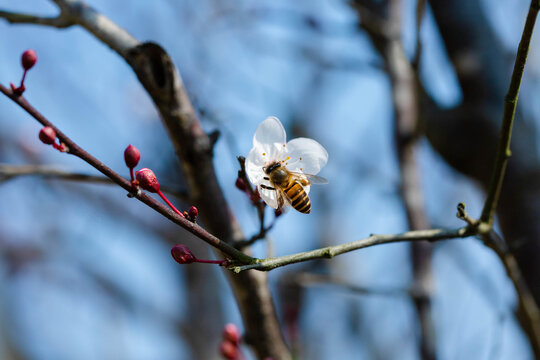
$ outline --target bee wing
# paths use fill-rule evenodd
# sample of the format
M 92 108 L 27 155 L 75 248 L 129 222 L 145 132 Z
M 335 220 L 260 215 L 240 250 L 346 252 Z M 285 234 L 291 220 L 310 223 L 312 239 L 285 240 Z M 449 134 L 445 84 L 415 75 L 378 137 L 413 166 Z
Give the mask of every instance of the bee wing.
M 276 193 L 278 205 L 277 210 L 284 210 L 282 209 L 286 207 L 286 205 L 289 205 L 289 200 L 281 189 L 276 187 Z
M 297 180 L 301 185 L 305 186 L 313 184 L 328 184 L 328 180 L 322 177 L 314 175 L 295 172 L 290 172 L 295 180 Z

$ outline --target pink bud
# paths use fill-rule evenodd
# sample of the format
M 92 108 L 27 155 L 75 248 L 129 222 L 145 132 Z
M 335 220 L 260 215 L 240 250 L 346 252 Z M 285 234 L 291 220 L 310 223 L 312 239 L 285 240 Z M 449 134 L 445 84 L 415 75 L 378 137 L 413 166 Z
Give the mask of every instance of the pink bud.
M 180 244 L 174 246 L 171 250 L 171 254 L 175 261 L 179 263 L 180 264 L 190 264 L 196 261 L 197 260 L 193 253 L 191 251 L 187 246 Z
M 141 157 L 140 152 L 137 148 L 130 144 L 125 150 L 124 155 L 125 162 L 128 168 L 132 169 L 136 167 L 139 162 L 140 158 Z
M 136 172 L 136 178 L 140 187 L 144 190 L 155 193 L 159 192 L 160 190 L 158 181 L 153 171 L 147 168 L 144 168 Z
M 34 66 L 37 61 L 37 55 L 35 51 L 31 49 L 25 51 L 22 55 L 21 60 L 22 65 L 25 70 L 29 70 L 30 69 Z
M 44 143 L 48 145 L 55 143 L 56 137 L 56 133 L 54 129 L 48 126 L 45 126 L 40 130 L 39 135 L 39 139 Z
M 189 218 L 193 221 L 195 221 L 198 215 L 198 210 L 195 206 L 191 206 L 188 211 L 188 214 Z
M 240 331 L 236 325 L 232 323 L 229 323 L 225 325 L 223 332 L 223 339 L 231 342 L 235 344 L 239 344 L 241 339 Z
M 224 341 L 222 342 L 221 342 L 219 350 L 221 355 L 227 360 L 238 360 L 238 354 L 239 356 L 238 348 L 236 345 L 228 341 Z

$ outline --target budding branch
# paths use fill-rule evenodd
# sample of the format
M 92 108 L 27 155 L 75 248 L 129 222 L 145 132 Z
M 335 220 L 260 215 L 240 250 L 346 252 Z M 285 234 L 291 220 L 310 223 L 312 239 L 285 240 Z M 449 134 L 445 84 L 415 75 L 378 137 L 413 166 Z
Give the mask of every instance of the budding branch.
M 0 84 L 0 91 L 17 104 L 44 126 L 48 126 L 54 129 L 59 140 L 66 145 L 69 149 L 67 153 L 78 157 L 83 160 L 109 178 L 115 183 L 123 188 L 131 194 L 134 190 L 130 182 L 117 173 L 79 146 L 55 126 L 31 105 L 28 102 L 23 96 L 18 96 L 11 90 Z M 236 260 L 243 263 L 252 263 L 254 259 L 238 250 L 214 236 L 198 225 L 184 218 L 173 212 L 167 207 L 149 195 L 143 192 L 139 192 L 133 194 L 137 199 L 149 206 L 170 220 L 179 225 L 199 238 Z

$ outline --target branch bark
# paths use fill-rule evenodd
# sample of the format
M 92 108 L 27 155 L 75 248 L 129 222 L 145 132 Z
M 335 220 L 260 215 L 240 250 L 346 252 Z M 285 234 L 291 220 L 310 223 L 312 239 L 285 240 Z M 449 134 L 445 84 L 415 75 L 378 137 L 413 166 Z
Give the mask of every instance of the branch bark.
M 256 260 L 253 264 L 234 266 L 229 268 L 235 272 L 240 272 L 253 269 L 264 271 L 269 271 L 286 265 L 319 259 L 329 259 L 342 254 L 356 250 L 377 245 L 407 241 L 411 242 L 420 241 L 437 241 L 449 239 L 462 238 L 477 235 L 477 228 L 468 226 L 457 229 L 449 230 L 442 229 L 420 230 L 390 235 L 372 235 L 366 238 L 347 243 L 318 249 L 280 257 L 261 259 Z

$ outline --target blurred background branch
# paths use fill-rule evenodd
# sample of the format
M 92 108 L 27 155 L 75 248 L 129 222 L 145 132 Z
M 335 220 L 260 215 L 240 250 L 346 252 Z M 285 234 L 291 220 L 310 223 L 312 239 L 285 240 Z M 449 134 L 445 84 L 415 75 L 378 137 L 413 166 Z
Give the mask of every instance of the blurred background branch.
M 105 184 L 111 185 L 115 183 L 109 177 L 67 171 L 61 168 L 49 165 L 18 165 L 0 164 L 0 183 L 4 181 L 8 181 L 15 178 L 23 176 L 33 176 L 42 177 L 48 179 L 53 179 L 69 181 L 92 183 Z M 173 189 L 172 187 L 160 185 L 160 189 L 164 192 L 176 197 L 180 200 L 187 203 L 188 201 L 188 196 L 186 192 Z

